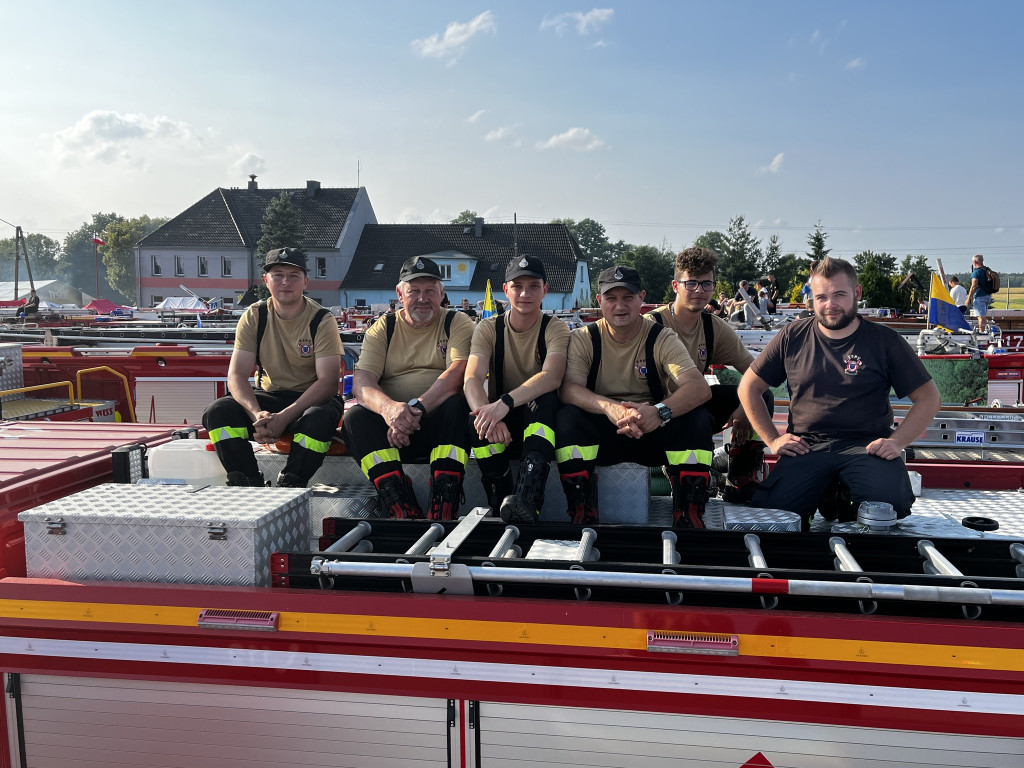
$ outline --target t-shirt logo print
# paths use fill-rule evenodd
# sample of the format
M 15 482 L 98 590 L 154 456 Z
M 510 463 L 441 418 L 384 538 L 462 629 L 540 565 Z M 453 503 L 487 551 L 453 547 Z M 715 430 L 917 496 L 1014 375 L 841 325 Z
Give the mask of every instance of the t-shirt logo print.
M 851 354 L 844 357 L 844 362 L 845 366 L 844 371 L 847 375 L 853 376 L 857 375 L 863 364 L 861 357 L 855 354 Z
M 443 358 L 446 357 L 447 347 L 448 343 L 446 339 L 443 339 L 437 343 L 436 348 L 437 350 Z
M 699 358 L 703 361 L 707 359 L 707 351 L 706 346 L 702 345 L 698 347 L 698 352 Z
M 647 379 L 648 368 L 645 359 L 641 359 L 636 362 L 634 367 L 637 373 L 638 377 L 640 381 L 646 381 Z
M 297 344 L 298 351 L 301 357 L 306 358 L 310 357 L 312 350 L 312 342 L 308 339 L 300 339 Z

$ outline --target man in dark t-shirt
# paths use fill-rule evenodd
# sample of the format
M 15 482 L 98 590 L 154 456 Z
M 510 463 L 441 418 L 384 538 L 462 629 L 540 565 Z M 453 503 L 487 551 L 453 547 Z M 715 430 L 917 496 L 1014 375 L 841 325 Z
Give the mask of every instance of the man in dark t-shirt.
M 835 478 L 848 486 L 854 511 L 862 501 L 889 502 L 901 518 L 908 515 L 914 499 L 901 453 L 930 424 L 941 403 L 938 390 L 909 344 L 889 328 L 860 320 L 856 310 L 861 291 L 854 268 L 848 262 L 828 257 L 812 265 L 811 282 L 815 317 L 796 321 L 780 331 L 744 374 L 738 392 L 749 419 L 771 452 L 781 456 L 772 472 L 753 495 L 753 506 L 797 511 L 806 529 L 823 492 Z M 766 388 L 788 382 L 791 398 L 788 429 L 779 435 L 760 397 Z M 888 395 L 892 388 L 898 397 L 909 397 L 912 405 L 898 429 L 892 430 L 893 414 Z

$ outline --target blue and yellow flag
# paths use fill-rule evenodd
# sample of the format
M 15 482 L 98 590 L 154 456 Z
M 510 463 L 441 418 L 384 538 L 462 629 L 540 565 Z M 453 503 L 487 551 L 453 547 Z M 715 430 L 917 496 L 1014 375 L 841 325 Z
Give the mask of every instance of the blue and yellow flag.
M 971 326 L 953 301 L 948 291 L 936 273 L 932 273 L 928 320 L 929 324 L 941 327 L 949 331 L 964 330 L 971 331 Z
M 485 297 L 482 309 L 482 318 L 488 318 L 494 315 L 495 309 L 492 293 L 490 280 L 488 278 L 486 285 Z

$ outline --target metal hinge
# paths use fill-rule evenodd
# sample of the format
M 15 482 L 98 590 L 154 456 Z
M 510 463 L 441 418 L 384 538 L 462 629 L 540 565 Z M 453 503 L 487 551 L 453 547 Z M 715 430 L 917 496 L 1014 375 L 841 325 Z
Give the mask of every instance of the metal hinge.
M 227 526 L 220 523 L 208 523 L 206 527 L 207 528 L 208 538 L 211 540 L 226 540 L 227 536 Z
M 66 524 L 63 518 L 52 519 L 47 517 L 44 520 L 46 527 L 47 534 L 56 535 L 66 535 Z

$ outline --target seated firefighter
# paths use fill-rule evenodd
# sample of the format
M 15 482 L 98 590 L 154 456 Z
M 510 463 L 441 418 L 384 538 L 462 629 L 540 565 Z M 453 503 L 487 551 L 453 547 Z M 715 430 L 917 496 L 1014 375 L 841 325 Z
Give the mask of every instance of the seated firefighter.
M 575 523 L 592 524 L 599 521 L 596 466 L 630 461 L 650 466 L 666 465 L 673 497 L 673 525 L 680 528 L 703 527 L 703 514 L 708 497 L 714 423 L 709 409 L 697 407 L 709 401 L 711 391 L 677 335 L 640 313 L 644 297 L 638 272 L 631 266 L 611 266 L 599 275 L 598 286 L 602 319 L 571 334 L 566 373 L 560 394 L 564 404 L 556 420 L 556 456 L 570 516 Z
M 508 263 L 503 290 L 511 307 L 506 313 L 480 321 L 474 333 L 464 384 L 466 397 L 472 411 L 469 428 L 473 453 L 478 462 L 489 504 L 506 521 L 526 523 L 538 520 L 549 468 L 555 457 L 555 417 L 560 405 L 556 392 L 564 375 L 570 331 L 565 321 L 542 313 L 542 302 L 548 291 L 545 267 L 539 259 L 525 255 Z M 522 454 L 518 477 L 514 487 L 509 465 L 511 452 Z M 490 398 L 485 387 L 490 372 Z
M 444 289 L 438 264 L 426 257 L 414 257 L 403 263 L 396 291 L 403 309 L 386 315 L 366 332 L 360 357 L 353 375 L 353 393 L 360 404 L 347 410 L 342 430 L 349 452 L 377 489 L 383 511 L 393 518 L 420 518 L 424 517 L 402 465 L 403 461 L 429 461 L 431 470 L 431 499 L 427 517 L 445 521 L 456 518 L 460 504 L 467 457 L 466 425 L 469 410 L 461 388 L 475 324 L 463 313 L 440 308 Z
M 650 313 L 652 320 L 674 330 L 702 374 L 708 373 L 712 365 L 731 366 L 742 375 L 754 360 L 729 322 L 708 312 L 704 308 L 714 289 L 719 256 L 712 249 L 692 247 L 677 254 L 672 287 L 677 296 L 673 302 Z M 736 385 L 717 384 L 711 386 L 711 399 L 701 407 L 711 411 L 715 433 L 732 426 L 732 439 L 728 449 L 729 459 L 725 497 L 727 501 L 749 501 L 763 465 L 764 445 L 753 431 L 740 403 Z M 774 399 L 769 389 L 763 395 L 770 415 L 774 409 Z
M 342 415 L 344 405 L 338 394 L 343 349 L 337 325 L 330 312 L 302 294 L 309 282 L 304 253 L 295 247 L 269 251 L 265 258 L 263 279 L 271 294 L 268 300 L 251 305 L 239 321 L 228 373 L 229 395 L 212 403 L 203 414 L 203 422 L 227 475 L 228 486 L 264 486 L 249 440 L 270 444 L 287 431 L 293 432 L 293 441 L 285 467 L 276 480 L 280 487 L 305 487 L 323 461 Z M 248 376 L 256 367 L 256 388 L 251 387 Z
M 753 495 L 752 505 L 798 512 L 805 530 L 817 507 L 825 514 L 835 507 L 836 487 L 840 481 L 848 488 L 854 511 L 862 501 L 890 502 L 899 518 L 909 515 L 914 496 L 900 452 L 928 427 L 941 403 L 938 390 L 919 358 L 902 337 L 890 328 L 860 319 L 856 311 L 861 289 L 854 266 L 841 259 L 828 257 L 812 264 L 810 284 L 813 294 L 814 315 L 784 327 L 753 362 L 740 383 L 739 396 L 751 421 L 771 452 L 781 456 L 774 468 Z M 776 386 L 786 380 L 791 394 L 788 428 L 780 435 L 767 412 L 761 397 L 768 385 Z M 899 397 L 909 397 L 912 405 L 898 429 L 892 431 L 893 413 L 889 398 L 890 389 Z

